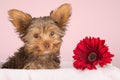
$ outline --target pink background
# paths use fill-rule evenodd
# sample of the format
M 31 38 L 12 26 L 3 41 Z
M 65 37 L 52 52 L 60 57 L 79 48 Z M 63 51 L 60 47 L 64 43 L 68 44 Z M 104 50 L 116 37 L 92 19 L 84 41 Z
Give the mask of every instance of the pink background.
M 120 68 L 120 0 L 1 0 L 0 5 L 0 61 L 5 61 L 8 56 L 13 55 L 13 53 L 19 49 L 23 44 L 16 33 L 15 34 L 15 29 L 11 23 L 9 22 L 8 17 L 7 11 L 10 9 L 15 8 L 31 14 L 34 17 L 45 16 L 49 15 L 49 13 L 50 11 L 55 9 L 60 5 L 66 2 L 71 4 L 72 6 L 72 15 L 69 22 L 66 34 L 66 35 L 63 39 L 64 41 L 62 45 L 61 52 L 61 57 L 62 61 L 73 61 L 72 57 L 73 55 L 73 50 L 78 42 L 84 38 L 86 36 L 90 36 L 99 37 L 106 40 L 106 43 L 109 47 L 109 51 L 116 55 L 115 56 L 112 63 L 116 66 Z

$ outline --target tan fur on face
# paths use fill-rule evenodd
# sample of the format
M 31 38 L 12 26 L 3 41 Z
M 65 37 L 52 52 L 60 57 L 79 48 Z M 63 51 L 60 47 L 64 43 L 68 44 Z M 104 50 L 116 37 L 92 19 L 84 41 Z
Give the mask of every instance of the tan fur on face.
M 63 38 L 64 33 L 53 21 L 51 18 L 47 17 L 45 17 L 41 18 L 43 17 L 34 19 L 33 20 L 30 25 L 28 29 L 28 31 L 24 38 L 23 39 L 26 43 L 25 48 L 26 46 L 26 50 L 27 50 L 31 53 L 38 55 L 51 54 L 53 54 L 59 52 L 62 41 L 62 36 Z M 37 34 L 39 35 L 39 38 L 35 39 L 37 38 L 34 38 L 34 35 Z M 49 43 L 49 47 L 47 50 L 45 47 L 46 42 L 48 45 Z M 50 36 L 51 31 L 52 32 L 54 32 L 54 35 L 52 36 Z

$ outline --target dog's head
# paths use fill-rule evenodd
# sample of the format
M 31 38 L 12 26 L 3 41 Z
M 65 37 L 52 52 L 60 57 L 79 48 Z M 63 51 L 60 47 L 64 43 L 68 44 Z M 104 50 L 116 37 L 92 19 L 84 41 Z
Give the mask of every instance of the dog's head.
M 50 13 L 50 16 L 41 17 L 37 18 L 31 17 L 32 16 L 28 14 L 18 10 L 14 9 L 10 10 L 8 13 L 10 17 L 10 20 L 15 27 L 18 33 L 19 32 L 20 34 L 20 38 L 24 41 L 25 45 L 25 50 L 29 52 L 29 53 L 33 53 L 38 55 L 51 54 L 59 52 L 62 40 L 63 35 L 64 36 L 66 28 L 66 25 L 68 21 L 71 14 L 71 8 L 70 4 L 65 3 L 65 4 L 62 5 L 55 10 Z

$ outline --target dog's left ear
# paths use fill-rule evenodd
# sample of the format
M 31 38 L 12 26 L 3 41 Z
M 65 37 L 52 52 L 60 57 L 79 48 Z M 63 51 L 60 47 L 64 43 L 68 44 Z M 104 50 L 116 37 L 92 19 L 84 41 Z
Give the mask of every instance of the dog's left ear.
M 50 17 L 56 22 L 57 22 L 60 27 L 61 27 L 61 29 L 65 30 L 65 27 L 68 21 L 70 16 L 71 16 L 71 5 L 67 3 L 64 4 L 59 7 L 54 11 L 53 10 L 50 14 Z
M 12 9 L 8 11 L 9 16 L 10 20 L 15 27 L 17 31 L 21 34 L 25 31 L 28 26 L 28 25 L 32 18 L 31 15 L 28 14 L 16 9 Z

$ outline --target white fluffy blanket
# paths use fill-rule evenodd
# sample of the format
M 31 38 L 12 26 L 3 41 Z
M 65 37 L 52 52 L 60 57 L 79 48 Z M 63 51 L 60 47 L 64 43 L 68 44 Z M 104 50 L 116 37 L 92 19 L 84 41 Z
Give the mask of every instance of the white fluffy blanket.
M 79 70 L 77 70 L 74 68 L 73 67 L 71 62 L 62 62 L 61 67 L 60 69 L 46 69 L 32 70 L 16 69 L 0 69 L 0 80 L 120 80 L 120 69 L 117 68 L 111 65 L 109 65 L 103 68 L 100 68 L 100 67 L 96 70 L 89 70 L 87 69 L 83 71 Z

